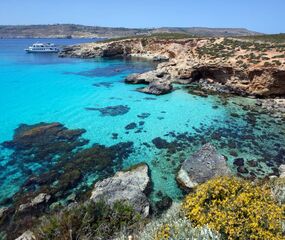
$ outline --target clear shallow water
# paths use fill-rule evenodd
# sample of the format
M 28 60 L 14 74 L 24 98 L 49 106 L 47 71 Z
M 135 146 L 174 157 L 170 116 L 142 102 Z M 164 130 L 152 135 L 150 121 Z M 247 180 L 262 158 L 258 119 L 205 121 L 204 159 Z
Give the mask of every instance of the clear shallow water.
M 124 159 L 123 167 L 127 167 L 140 162 L 146 162 L 150 165 L 154 191 L 152 195 L 152 199 L 157 199 L 156 193 L 160 191 L 175 199 L 181 197 L 181 192 L 175 183 L 175 174 L 180 163 L 203 144 L 210 141 L 218 148 L 219 152 L 227 156 L 230 168 L 235 172 L 238 167 L 232 162 L 237 158 L 244 158 L 245 164 L 244 169 L 238 170 L 247 176 L 263 176 L 274 171 L 284 159 L 282 150 L 285 140 L 284 123 L 265 114 L 256 112 L 254 105 L 254 100 L 243 98 L 221 98 L 217 96 L 201 97 L 189 94 L 185 88 L 177 85 L 177 90 L 170 94 L 157 97 L 143 94 L 135 91 L 138 85 L 126 85 L 123 81 L 124 77 L 133 72 L 142 72 L 150 69 L 154 66 L 149 62 L 121 60 L 102 60 L 60 59 L 56 55 L 26 54 L 22 50 L 35 40 L 0 40 L 0 142 L 11 140 L 15 130 L 21 123 L 32 124 L 43 122 L 60 122 L 70 129 L 84 128 L 87 132 L 82 136 L 90 141 L 89 146 L 95 143 L 110 146 L 122 142 L 134 142 L 134 149 L 128 158 Z M 17 164 L 8 164 L 10 151 L 1 147 L 0 200 L 12 196 L 29 176 L 20 169 Z M 114 116 L 104 116 L 97 110 L 89 110 L 85 108 L 103 108 L 111 106 L 124 106 L 129 109 L 125 114 Z M 162 138 L 170 144 L 160 149 L 153 144 L 153 139 L 158 137 Z M 76 44 L 79 40 L 48 40 L 60 44 Z M 92 175 L 85 177 L 81 184 L 92 184 L 96 176 Z M 136 123 L 136 128 L 127 130 L 126 126 L 131 123 Z M 257 166 L 251 167 L 251 160 L 258 162 Z M 177 151 L 168 150 L 173 146 Z M 112 134 L 117 134 L 115 140 Z M 30 166 L 33 170 L 38 168 Z

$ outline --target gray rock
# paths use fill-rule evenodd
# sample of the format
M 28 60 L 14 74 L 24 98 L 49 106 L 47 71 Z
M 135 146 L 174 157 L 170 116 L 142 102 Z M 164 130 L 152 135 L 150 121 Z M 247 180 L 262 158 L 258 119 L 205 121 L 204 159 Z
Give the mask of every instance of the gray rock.
M 4 207 L 0 208 L 0 221 L 4 216 L 5 218 L 5 216 L 9 209 L 8 207 Z
M 230 171 L 226 163 L 226 158 L 218 153 L 214 146 L 208 143 L 203 146 L 199 151 L 195 153 L 187 160 L 183 163 L 180 169 L 176 178 L 178 182 L 183 188 L 187 189 L 191 189 L 195 187 L 199 184 L 203 183 L 212 178 L 219 176 L 230 175 Z
M 162 55 L 158 55 L 153 57 L 153 61 L 169 61 L 169 57 Z
M 128 75 L 125 79 L 125 83 L 132 84 L 145 84 L 147 83 L 145 79 L 144 78 L 140 78 L 140 74 L 135 73 L 133 74 Z
M 157 81 L 151 82 L 148 86 L 143 88 L 139 88 L 138 91 L 149 94 L 157 95 L 161 95 L 169 93 L 173 90 L 173 88 L 172 84 L 168 81 L 163 80 L 159 80 Z
M 98 182 L 95 184 L 94 189 L 91 196 L 91 200 L 97 202 L 102 200 L 111 205 L 118 201 L 123 201 L 129 203 L 136 211 L 140 213 L 145 217 L 149 215 L 150 204 L 146 196 L 147 192 L 149 189 L 150 183 L 149 170 L 147 164 L 140 164 L 127 171 L 122 171 L 118 172 L 113 176 Z
M 26 230 L 28 231 L 25 231 L 22 235 L 15 239 L 16 240 L 34 240 L 36 239 L 34 234 L 30 230 Z
M 159 77 L 161 77 L 161 72 L 162 71 L 158 72 L 155 70 L 151 71 L 149 71 L 144 73 L 138 74 L 132 74 L 126 77 L 125 82 L 125 83 L 132 84 L 147 84 L 152 82 L 155 81 L 159 80 Z
M 281 165 L 280 165 L 278 169 L 279 171 L 279 177 L 281 178 L 285 178 L 285 165 L 283 164 Z
M 31 200 L 33 201 L 23 204 L 21 204 L 18 209 L 19 212 L 25 211 L 26 209 L 36 207 L 42 204 L 44 204 L 48 202 L 50 200 L 51 196 L 45 193 L 41 193 L 35 197 L 35 198 Z

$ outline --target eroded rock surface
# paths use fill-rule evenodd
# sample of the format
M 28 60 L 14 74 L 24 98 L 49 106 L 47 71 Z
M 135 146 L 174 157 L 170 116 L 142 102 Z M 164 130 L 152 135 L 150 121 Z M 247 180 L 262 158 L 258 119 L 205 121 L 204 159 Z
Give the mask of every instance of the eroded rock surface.
M 148 192 L 150 185 L 149 167 L 145 164 L 140 164 L 127 171 L 122 171 L 118 172 L 112 177 L 103 180 L 96 183 L 93 190 L 91 198 L 95 203 L 102 200 L 106 202 L 111 205 L 118 201 L 123 201 L 127 202 L 133 206 L 135 210 L 142 214 L 144 217 L 149 216 L 150 204 L 146 196 Z
M 222 38 L 202 39 L 193 38 L 185 39 L 170 39 L 166 40 L 153 38 L 134 38 L 109 42 L 84 44 L 64 49 L 60 56 L 67 56 L 87 58 L 97 57 L 122 56 L 128 56 L 143 57 L 155 61 L 157 60 L 162 61 L 158 65 L 156 70 L 141 74 L 134 74 L 126 78 L 125 82 L 135 84 L 147 84 L 158 81 L 158 79 L 175 83 L 187 83 L 203 81 L 203 88 L 210 91 L 232 93 L 240 95 L 251 95 L 259 97 L 281 96 L 285 96 L 285 71 L 284 52 L 282 46 L 256 42 L 252 43 L 239 39 Z M 147 87 L 145 92 L 150 92 Z
M 31 200 L 32 201 L 24 204 L 22 204 L 20 205 L 18 211 L 20 212 L 24 211 L 29 208 L 36 208 L 41 205 L 44 204 L 48 203 L 49 199 L 50 201 L 51 196 L 45 193 L 40 193 L 40 194 L 35 197 L 35 198 Z
M 166 81 L 160 80 L 152 82 L 149 85 L 143 88 L 139 88 L 138 91 L 144 93 L 156 95 L 163 95 L 169 93 L 173 90 L 173 87 L 171 83 Z
M 280 176 L 278 177 L 283 178 L 285 178 L 285 166 L 283 163 L 281 166 L 280 164 L 278 171 L 279 169 L 279 172 Z
M 28 230 L 26 231 L 22 234 L 22 235 L 15 239 L 16 240 L 36 240 L 36 238 L 33 232 L 29 230 Z
M 199 184 L 203 183 L 212 178 L 218 176 L 229 175 L 230 171 L 226 163 L 225 157 L 219 154 L 215 148 L 215 147 L 208 143 L 203 146 L 199 151 L 195 153 L 188 159 L 183 163 L 177 175 L 177 180 L 180 185 L 185 189 L 191 189 Z

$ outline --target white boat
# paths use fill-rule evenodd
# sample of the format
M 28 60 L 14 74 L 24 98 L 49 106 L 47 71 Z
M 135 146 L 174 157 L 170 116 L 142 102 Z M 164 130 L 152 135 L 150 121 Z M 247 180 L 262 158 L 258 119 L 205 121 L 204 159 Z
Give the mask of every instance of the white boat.
M 55 44 L 49 43 L 35 43 L 31 46 L 30 46 L 26 49 L 24 50 L 28 53 L 56 53 L 60 51 L 59 48 L 54 45 Z

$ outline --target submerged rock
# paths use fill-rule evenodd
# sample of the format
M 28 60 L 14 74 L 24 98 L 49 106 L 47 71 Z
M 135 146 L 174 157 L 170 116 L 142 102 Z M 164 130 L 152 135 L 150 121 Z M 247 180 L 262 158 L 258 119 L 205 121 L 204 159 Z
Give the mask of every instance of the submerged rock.
M 241 174 L 248 174 L 249 173 L 248 169 L 243 166 L 239 166 L 237 169 L 237 172 Z
M 95 203 L 102 200 L 106 202 L 111 205 L 118 201 L 124 201 L 129 203 L 134 209 L 140 213 L 145 217 L 149 215 L 150 204 L 146 196 L 148 192 L 150 185 L 150 179 L 148 166 L 146 164 L 142 163 L 131 168 L 130 170 L 117 172 L 114 176 L 103 180 L 96 183 L 93 190 L 91 198 Z
M 170 208 L 172 204 L 173 201 L 172 200 L 169 196 L 162 196 L 161 201 L 160 199 L 157 203 L 156 201 L 155 207 L 156 207 L 158 212 L 162 212 Z
M 148 118 L 151 114 L 149 113 L 142 113 L 136 116 L 139 118 L 144 119 Z
M 98 111 L 100 112 L 102 116 L 114 116 L 123 115 L 129 112 L 130 108 L 128 106 L 124 105 L 119 105 L 115 106 L 110 106 L 102 108 L 91 108 L 89 107 L 84 109 L 88 110 L 93 111 Z
M 56 123 L 40 123 L 32 125 L 22 124 L 16 129 L 12 141 L 5 141 L 2 145 L 7 148 L 12 148 L 18 150 L 23 150 L 33 148 L 48 148 L 49 144 L 54 141 L 58 141 L 59 143 L 76 141 L 78 137 L 80 137 L 85 131 L 84 129 L 68 130 L 63 124 L 55 122 Z M 64 146 L 60 145 L 58 150 L 64 149 Z
M 126 131 L 127 130 L 131 130 L 136 128 L 137 126 L 137 124 L 133 122 L 125 126 Z
M 242 158 L 236 158 L 233 163 L 235 164 L 233 165 L 236 165 L 240 167 L 240 166 L 244 166 L 244 159 Z
M 157 149 L 167 149 L 169 146 L 169 144 L 166 140 L 159 137 L 155 138 L 152 140 L 152 142 L 155 146 Z
M 218 153 L 214 146 L 208 143 L 203 146 L 199 151 L 195 153 L 188 159 L 183 163 L 180 169 L 176 178 L 178 182 L 183 188 L 187 189 L 191 189 L 200 184 L 214 177 L 218 176 L 229 175 L 230 171 L 226 163 L 226 158 Z

